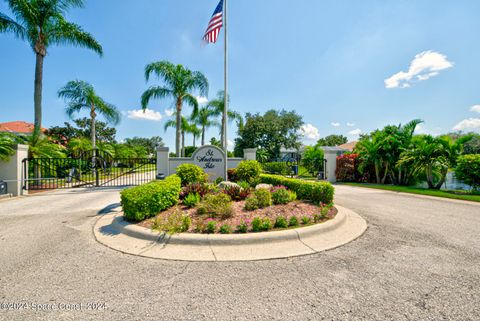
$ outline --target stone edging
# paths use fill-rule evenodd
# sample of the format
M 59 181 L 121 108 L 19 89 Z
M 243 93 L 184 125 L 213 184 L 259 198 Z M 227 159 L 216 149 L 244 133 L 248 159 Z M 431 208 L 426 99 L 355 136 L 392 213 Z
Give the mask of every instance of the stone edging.
M 94 235 L 98 242 L 118 251 L 139 256 L 162 259 L 190 261 L 244 261 L 283 258 L 311 254 L 341 246 L 350 242 L 362 235 L 367 229 L 367 222 L 352 210 L 337 206 L 338 212 L 335 218 L 326 222 L 296 229 L 268 232 L 224 235 L 218 234 L 193 234 L 185 233 L 173 235 L 168 235 L 164 233 L 154 232 L 150 229 L 126 222 L 119 212 L 102 216 L 97 221 L 93 229 Z

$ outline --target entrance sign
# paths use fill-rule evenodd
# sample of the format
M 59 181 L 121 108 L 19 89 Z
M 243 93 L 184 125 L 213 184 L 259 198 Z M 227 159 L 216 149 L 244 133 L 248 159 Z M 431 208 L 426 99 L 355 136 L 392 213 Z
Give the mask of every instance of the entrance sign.
M 208 145 L 201 147 L 194 152 L 192 156 L 194 164 L 202 168 L 209 177 L 208 177 L 210 181 L 213 181 L 219 177 L 224 177 L 224 170 L 226 161 L 224 152 L 220 148 L 213 146 Z

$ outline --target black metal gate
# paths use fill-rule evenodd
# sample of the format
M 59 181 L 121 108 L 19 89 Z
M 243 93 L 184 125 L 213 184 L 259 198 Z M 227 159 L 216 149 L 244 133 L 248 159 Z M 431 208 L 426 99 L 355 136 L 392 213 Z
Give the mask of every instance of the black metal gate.
M 114 158 L 109 154 L 96 150 L 92 150 L 78 157 L 64 158 L 29 158 L 23 160 L 23 188 L 26 190 L 37 190 L 108 186 L 111 187 L 130 186 L 143 184 L 155 179 L 156 175 L 156 158 Z

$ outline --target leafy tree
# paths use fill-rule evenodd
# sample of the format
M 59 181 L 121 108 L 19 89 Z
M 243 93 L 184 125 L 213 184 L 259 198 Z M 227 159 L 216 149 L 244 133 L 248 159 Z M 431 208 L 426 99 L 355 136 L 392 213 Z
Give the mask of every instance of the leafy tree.
M 268 160 L 273 160 L 279 158 L 281 147 L 290 148 L 298 148 L 300 145 L 299 129 L 303 123 L 302 117 L 293 111 L 288 112 L 284 110 L 280 111 L 270 110 L 263 115 L 246 113 L 246 121 L 243 127 L 238 132 L 238 137 L 235 141 L 235 155 L 240 157 L 243 153 L 243 149 L 248 148 L 260 148 L 265 150 L 268 154 Z
M 217 98 L 213 100 L 209 101 L 208 106 L 212 109 L 215 116 L 223 116 L 225 104 L 225 95 L 224 91 L 219 91 L 217 94 Z M 227 112 L 227 116 L 228 121 L 236 120 L 239 125 L 237 126 L 242 127 L 243 119 L 241 115 L 237 112 L 229 108 Z M 222 117 L 220 129 L 220 140 L 223 146 L 224 139 L 223 134 L 224 136 L 224 129 L 225 125 L 223 117 Z M 228 96 L 228 104 L 230 100 Z
M 323 138 L 321 138 L 317 141 L 317 145 L 320 146 L 336 146 L 341 145 L 347 143 L 348 140 L 346 136 L 340 135 L 330 135 Z
M 0 11 L 0 33 L 11 32 L 16 37 L 29 43 L 36 56 L 34 91 L 34 107 L 35 111 L 34 132 L 34 136 L 41 135 L 42 115 L 43 62 L 49 47 L 53 45 L 71 45 L 88 48 L 101 55 L 103 54 L 102 47 L 90 34 L 86 32 L 78 25 L 67 21 L 64 16 L 72 8 L 78 8 L 83 7 L 83 0 L 8 0 L 7 3 L 14 17 L 13 19 Z
M 107 122 L 96 120 L 95 123 L 95 127 L 96 137 L 98 141 L 111 144 L 116 143 L 116 127 L 110 127 Z M 91 137 L 92 133 L 91 126 L 91 120 L 86 117 L 82 118 L 73 120 L 76 126 L 80 128 L 79 136 L 84 137 Z
M 162 138 L 158 136 L 150 137 L 152 138 L 148 138 L 136 137 L 136 136 L 132 138 L 126 138 L 125 140 L 125 144 L 132 147 L 140 146 L 144 148 L 147 152 L 149 154 L 155 154 L 156 150 L 157 147 L 164 146 L 164 144 Z
M 164 82 L 164 86 L 152 86 L 143 93 L 141 100 L 142 108 L 145 110 L 152 99 L 156 99 L 173 98 L 175 102 L 176 112 L 176 154 L 179 158 L 181 154 L 182 120 L 182 114 L 183 104 L 185 103 L 193 107 L 193 113 L 195 116 L 198 112 L 198 103 L 193 91 L 198 90 L 201 96 L 207 96 L 209 87 L 207 78 L 203 74 L 198 71 L 192 71 L 181 65 L 175 65 L 166 61 L 160 61 L 149 64 L 145 67 L 145 75 L 146 81 L 149 81 L 151 75 L 154 74 Z
M 83 154 L 91 150 L 92 150 L 92 144 L 90 140 L 87 138 L 81 137 L 79 138 L 74 138 L 70 139 L 67 145 L 67 151 L 68 149 L 70 155 L 74 157 L 79 157 Z
M 455 176 L 467 184 L 471 186 L 476 190 L 480 190 L 480 154 L 472 154 L 468 155 L 463 155 L 457 158 L 457 165 L 455 169 Z
M 92 85 L 84 81 L 75 80 L 67 83 L 64 87 L 59 90 L 58 95 L 59 97 L 64 98 L 67 103 L 66 112 L 71 119 L 74 114 L 81 112 L 83 110 L 88 110 L 90 113 L 90 124 L 92 148 L 96 150 L 96 119 L 97 115 L 101 115 L 110 123 L 115 125 L 119 123 L 120 119 L 120 113 L 115 106 L 105 101 L 104 99 L 97 95 Z
M 313 175 L 311 176 L 315 176 L 319 173 L 318 172 L 322 170 L 324 165 L 324 153 L 322 149 L 318 145 L 316 146 L 307 146 L 303 155 L 302 162 L 302 164 L 306 167 L 307 171 Z
M 480 154 L 480 134 L 472 133 L 455 132 L 453 133 L 446 134 L 449 136 L 454 140 L 456 140 L 467 135 L 472 137 L 471 140 L 467 141 L 464 145 L 463 150 L 463 154 Z
M 218 148 L 222 148 L 222 143 L 221 141 L 214 137 L 212 137 L 210 141 L 210 145 L 220 147 Z

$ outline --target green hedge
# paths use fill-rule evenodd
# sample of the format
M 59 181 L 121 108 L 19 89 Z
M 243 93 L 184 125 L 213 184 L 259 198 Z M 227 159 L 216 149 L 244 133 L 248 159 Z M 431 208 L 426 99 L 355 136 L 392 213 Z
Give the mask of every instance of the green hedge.
M 176 175 L 172 175 L 161 181 L 153 181 L 149 183 L 124 190 L 121 193 L 121 205 L 122 205 L 125 218 L 131 221 L 141 221 L 147 218 L 153 217 L 158 214 L 158 213 L 171 207 L 177 203 L 179 198 L 179 194 L 181 190 L 181 179 Z
M 291 173 L 291 169 L 287 164 L 286 162 L 269 162 L 267 163 L 263 163 L 262 166 L 264 171 L 271 174 L 276 174 L 287 175 Z
M 334 188 L 331 183 L 327 182 L 315 182 L 283 177 L 284 176 L 263 174 L 260 177 L 262 183 L 271 184 L 275 186 L 282 185 L 296 192 L 298 199 L 305 200 L 309 200 L 314 202 L 318 204 L 320 203 L 329 204 L 333 202 L 334 192 Z

